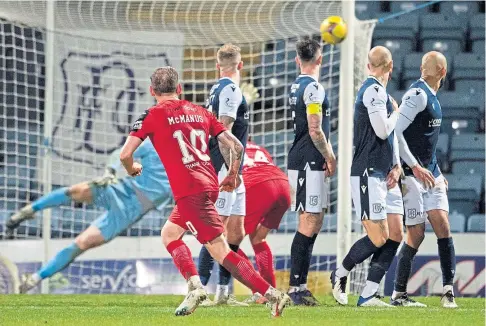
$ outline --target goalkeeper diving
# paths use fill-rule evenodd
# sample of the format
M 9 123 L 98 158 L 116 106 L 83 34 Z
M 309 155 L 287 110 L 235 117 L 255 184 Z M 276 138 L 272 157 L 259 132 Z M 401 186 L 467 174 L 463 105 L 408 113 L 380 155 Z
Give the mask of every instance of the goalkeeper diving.
M 95 180 L 57 189 L 49 193 L 23 208 L 18 212 L 12 215 L 6 223 L 7 231 L 7 236 L 12 237 L 14 229 L 24 221 L 35 218 L 35 213 L 42 210 L 63 205 L 69 205 L 72 201 L 93 204 L 97 207 L 102 207 L 107 210 L 99 217 L 85 230 L 77 236 L 71 244 L 60 251 L 34 274 L 28 276 L 20 286 L 20 292 L 25 293 L 37 286 L 43 279 L 48 278 L 65 268 L 85 251 L 104 244 L 110 241 L 138 221 L 148 212 L 153 209 L 160 209 L 169 204 L 173 197 L 170 188 L 166 172 L 151 142 L 147 140 L 134 152 L 134 158 L 144 166 L 144 173 L 117 179 L 115 173 L 120 166 L 119 151 L 115 151 L 110 157 L 110 162 L 103 177 Z

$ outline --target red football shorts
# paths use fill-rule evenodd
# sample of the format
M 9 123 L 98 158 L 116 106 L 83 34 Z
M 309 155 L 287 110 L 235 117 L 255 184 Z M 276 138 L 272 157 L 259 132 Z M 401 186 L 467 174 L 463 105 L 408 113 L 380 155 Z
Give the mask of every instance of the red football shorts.
M 218 197 L 218 192 L 204 192 L 202 193 L 183 197 L 178 200 L 169 218 L 169 221 L 180 226 L 185 229 L 190 231 L 202 245 L 214 239 L 224 233 L 224 226 L 214 205 Z
M 259 224 L 261 224 L 270 229 L 278 229 L 279 225 L 284 214 L 289 208 L 291 203 L 290 194 L 290 189 L 288 181 L 284 179 L 275 179 L 259 183 L 246 190 L 246 215 L 244 221 L 245 233 L 250 234 L 254 232 Z

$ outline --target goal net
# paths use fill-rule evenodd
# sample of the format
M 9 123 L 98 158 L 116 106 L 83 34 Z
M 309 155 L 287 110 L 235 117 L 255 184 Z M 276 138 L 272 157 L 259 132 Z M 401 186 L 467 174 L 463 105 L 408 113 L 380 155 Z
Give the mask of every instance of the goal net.
M 342 1 L 171 1 L 154 0 L 142 1 L 67 1 L 1 1 L 0 6 L 0 56 L 4 69 L 0 70 L 4 82 L 0 90 L 0 132 L 4 141 L 0 142 L 0 222 L 25 205 L 52 189 L 99 177 L 110 154 L 123 144 L 130 126 L 142 111 L 153 104 L 148 89 L 150 75 L 155 67 L 170 65 L 182 72 L 183 98 L 199 104 L 204 104 L 210 88 L 218 79 L 215 63 L 216 50 L 224 43 L 231 42 L 241 47 L 244 64 L 242 83 L 254 84 L 259 94 L 251 106 L 251 134 L 255 142 L 265 146 L 282 169 L 286 171 L 287 155 L 294 138 L 287 100 L 289 86 L 299 73 L 295 63 L 295 42 L 300 36 L 318 37 L 319 25 L 325 17 L 342 14 Z M 69 267 L 50 281 L 50 291 L 56 293 L 164 292 L 183 293 L 186 288 L 157 237 L 170 209 L 161 212 L 153 211 L 111 243 L 83 255 Z M 34 271 L 44 261 L 66 245 L 103 212 L 92 205 L 72 204 L 49 210 L 23 225 L 15 233 L 15 240 L 8 242 L 8 257 L 17 264 L 20 274 Z M 323 45 L 324 59 L 320 77 L 331 103 L 332 130 L 331 139 L 337 154 L 339 86 L 349 89 L 349 96 L 354 98 L 356 89 L 366 76 L 366 60 L 375 21 L 355 21 L 355 45 L 354 78 L 348 85 L 340 85 L 340 46 Z M 332 180 L 331 206 L 314 249 L 309 282 L 317 294 L 329 291 L 328 272 L 336 266 L 337 238 L 337 180 L 334 176 Z M 296 215 L 289 212 L 284 218 L 279 230 L 270 236 L 269 241 L 274 252 L 280 288 L 288 285 L 290 245 L 297 226 Z M 365 266 L 360 266 L 353 275 L 351 285 L 353 290 L 364 283 Z M 362 233 L 359 221 L 353 218 L 353 241 Z M 197 241 L 188 236 L 189 246 L 196 257 L 199 251 Z M 251 247 L 246 243 L 242 248 L 251 256 Z M 347 107 L 350 122 L 353 110 Z

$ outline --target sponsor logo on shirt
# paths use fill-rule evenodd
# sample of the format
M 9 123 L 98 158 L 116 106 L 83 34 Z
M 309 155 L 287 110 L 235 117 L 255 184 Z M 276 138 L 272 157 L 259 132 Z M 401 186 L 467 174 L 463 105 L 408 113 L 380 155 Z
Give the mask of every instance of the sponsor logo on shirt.
M 438 119 L 433 119 L 429 120 L 429 127 L 440 127 L 441 125 L 441 123 L 442 119 L 440 118 Z

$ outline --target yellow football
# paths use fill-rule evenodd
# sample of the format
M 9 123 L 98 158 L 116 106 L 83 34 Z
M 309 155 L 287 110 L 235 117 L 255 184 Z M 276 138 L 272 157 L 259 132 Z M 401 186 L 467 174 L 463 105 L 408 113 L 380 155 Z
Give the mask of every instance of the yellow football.
M 337 16 L 330 16 L 324 20 L 321 24 L 320 29 L 321 36 L 323 41 L 329 44 L 337 44 L 341 42 L 346 38 L 347 32 L 347 25 L 345 21 L 341 17 Z

